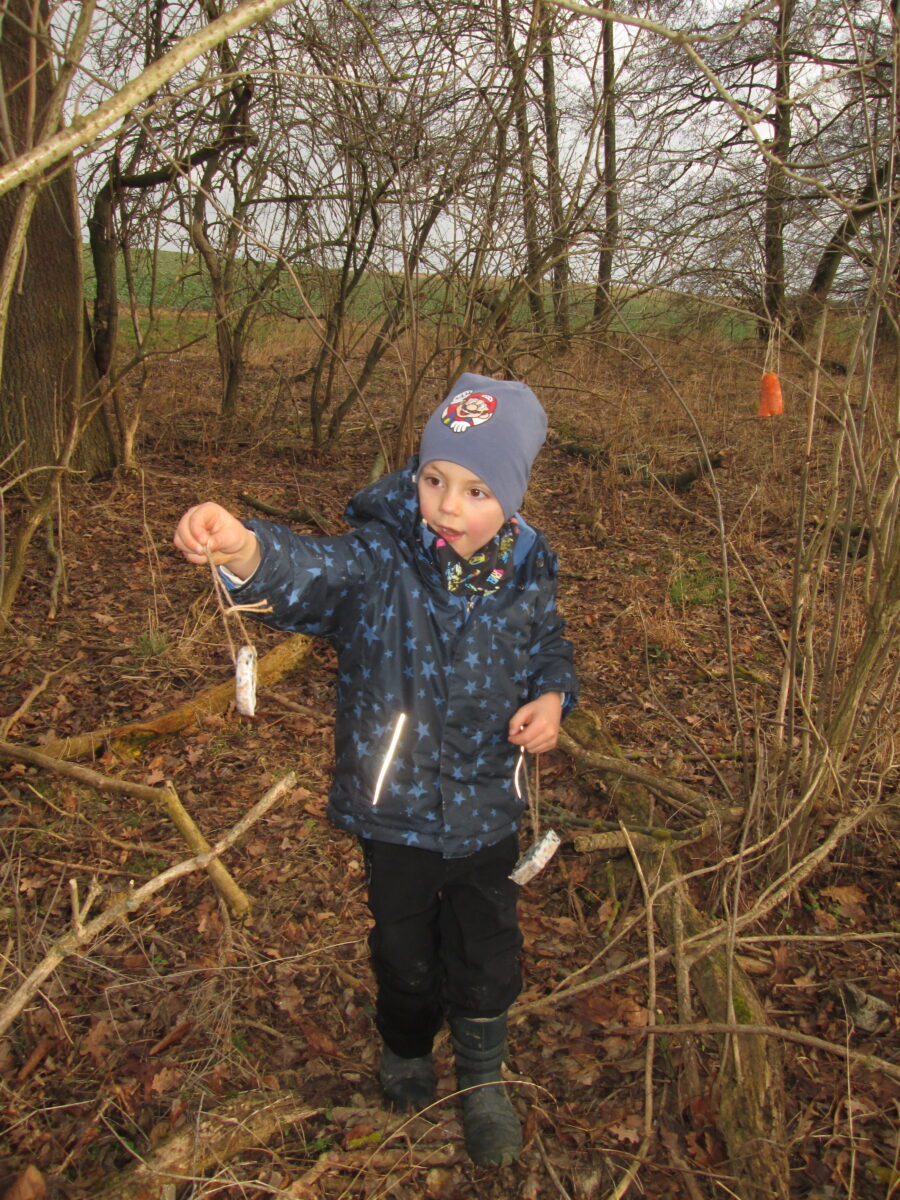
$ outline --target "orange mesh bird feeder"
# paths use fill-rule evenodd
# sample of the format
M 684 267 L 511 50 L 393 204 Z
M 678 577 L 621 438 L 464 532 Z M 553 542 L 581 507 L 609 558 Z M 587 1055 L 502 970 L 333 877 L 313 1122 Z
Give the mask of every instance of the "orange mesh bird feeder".
M 784 410 L 782 390 L 779 377 L 775 372 L 769 371 L 761 376 L 758 414 L 760 418 L 781 415 Z

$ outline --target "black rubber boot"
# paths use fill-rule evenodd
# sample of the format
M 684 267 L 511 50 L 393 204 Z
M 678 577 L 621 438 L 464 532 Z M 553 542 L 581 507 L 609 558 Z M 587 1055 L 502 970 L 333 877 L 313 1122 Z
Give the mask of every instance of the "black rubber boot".
M 490 1084 L 500 1084 L 502 1063 L 505 1051 L 507 1018 L 505 1013 L 496 1018 L 486 1019 L 455 1018 L 450 1021 L 452 1040 L 456 1056 L 458 1087 L 462 1091 L 463 1119 L 466 1149 L 472 1161 L 478 1165 L 508 1165 L 518 1157 L 522 1149 L 521 1127 L 505 1086 L 483 1086 Z
M 397 1112 L 418 1112 L 432 1104 L 435 1099 L 434 1067 L 432 1054 L 414 1058 L 403 1058 L 396 1054 L 385 1043 L 379 1076 L 385 1099 L 389 1108 Z

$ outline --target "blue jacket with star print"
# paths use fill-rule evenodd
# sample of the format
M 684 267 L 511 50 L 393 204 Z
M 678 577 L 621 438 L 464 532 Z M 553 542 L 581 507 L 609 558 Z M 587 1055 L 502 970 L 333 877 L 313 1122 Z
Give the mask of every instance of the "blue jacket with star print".
M 517 830 L 524 805 L 513 780 L 519 751 L 507 741 L 508 718 L 523 704 L 550 690 L 566 694 L 566 709 L 574 704 L 577 686 L 569 643 L 563 638 L 564 623 L 556 611 L 556 561 L 543 536 L 520 519 L 512 576 L 493 594 L 466 598 L 448 592 L 441 572 L 418 536 L 419 515 L 413 461 L 357 494 L 346 509 L 352 532 L 333 538 L 304 537 L 279 523 L 247 521 L 259 540 L 263 560 L 254 575 L 232 593 L 235 604 L 269 600 L 273 611 L 262 620 L 276 628 L 327 637 L 337 649 L 339 666 L 334 775 L 327 814 L 335 825 L 360 836 L 438 851 L 448 858 L 467 856 Z

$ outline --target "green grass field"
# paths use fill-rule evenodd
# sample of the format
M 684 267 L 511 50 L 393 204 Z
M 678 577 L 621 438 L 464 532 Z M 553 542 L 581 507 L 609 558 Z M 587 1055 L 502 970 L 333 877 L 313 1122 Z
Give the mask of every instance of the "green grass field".
M 209 282 L 201 274 L 196 260 L 173 251 L 158 251 L 155 262 L 149 251 L 131 250 L 131 260 L 137 304 L 144 309 L 150 307 L 188 309 L 204 312 L 210 308 Z M 117 259 L 117 287 L 120 304 L 128 305 L 129 290 L 124 258 L 120 254 Z M 88 301 L 93 300 L 95 293 L 95 278 L 89 247 L 84 246 L 85 291 Z
M 650 291 L 629 294 L 624 288 L 618 296 L 618 310 L 606 327 L 610 333 L 638 332 L 646 336 L 676 336 L 696 332 L 716 332 L 736 344 L 756 336 L 752 315 L 681 294 Z M 212 305 L 208 279 L 196 255 L 184 255 L 177 251 L 159 250 L 154 258 L 150 251 L 131 250 L 131 266 L 138 309 L 157 312 L 160 327 L 173 320 L 171 313 L 179 313 L 179 322 L 189 316 L 194 327 L 200 314 L 210 313 Z M 285 269 L 281 283 L 266 299 L 264 312 L 268 315 L 323 317 L 334 302 L 340 280 L 336 271 L 304 267 L 293 276 Z M 400 275 L 371 272 L 362 279 L 348 300 L 345 314 L 351 320 L 379 324 L 405 283 Z M 440 277 L 419 277 L 416 281 L 416 302 L 421 319 L 445 325 L 460 320 L 465 297 L 460 280 L 449 284 Z M 570 322 L 574 331 L 589 325 L 592 318 L 593 290 L 591 285 L 574 283 L 570 295 Z M 121 305 L 128 306 L 129 289 L 123 256 L 118 257 L 118 293 Z M 89 250 L 85 247 L 85 284 L 88 301 L 94 298 L 94 276 Z M 531 316 L 524 300 L 512 312 L 511 327 L 526 326 Z M 549 318 L 552 305 L 549 293 L 544 302 Z

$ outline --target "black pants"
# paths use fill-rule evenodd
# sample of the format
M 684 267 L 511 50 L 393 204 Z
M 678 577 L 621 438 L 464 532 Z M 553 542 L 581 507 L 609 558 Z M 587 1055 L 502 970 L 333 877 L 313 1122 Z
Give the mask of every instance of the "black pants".
M 361 838 L 368 880 L 368 904 L 376 923 L 368 939 L 377 986 L 376 1026 L 389 1047 L 402 1058 L 427 1055 L 446 1015 L 476 1018 L 496 1017 L 507 1009 L 522 988 L 519 958 L 522 942 L 517 919 L 518 886 L 507 878 L 519 855 L 516 835 L 465 858 L 445 859 L 437 852 Z

